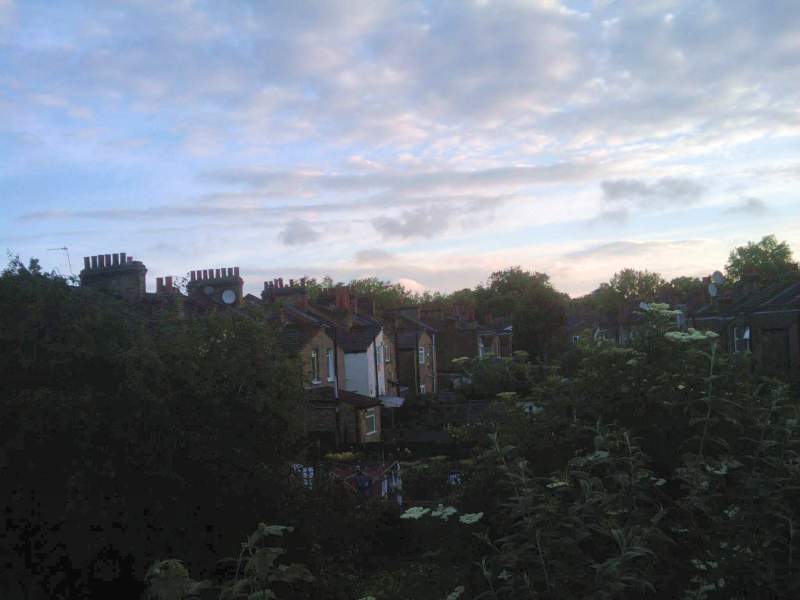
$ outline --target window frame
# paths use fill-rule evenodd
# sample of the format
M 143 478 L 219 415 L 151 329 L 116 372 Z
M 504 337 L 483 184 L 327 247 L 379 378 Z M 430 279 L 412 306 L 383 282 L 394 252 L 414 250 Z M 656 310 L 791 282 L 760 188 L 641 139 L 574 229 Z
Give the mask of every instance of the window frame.
M 734 326 L 733 331 L 734 353 L 750 352 L 751 350 L 750 343 L 752 335 L 750 326 Z M 741 336 L 738 334 L 741 333 Z
M 373 435 L 377 433 L 377 417 L 375 408 L 374 407 L 365 410 L 364 420 L 365 422 L 365 435 Z
M 421 365 L 425 365 L 425 358 L 426 354 L 425 347 L 423 346 L 419 346 L 418 349 L 418 364 Z
M 335 357 L 334 352 L 332 348 L 326 348 L 326 357 L 327 379 L 328 382 L 333 382 L 335 379 Z
M 320 371 L 319 352 L 318 348 L 314 348 L 311 352 L 311 369 L 312 383 L 316 384 L 321 383 L 320 375 Z

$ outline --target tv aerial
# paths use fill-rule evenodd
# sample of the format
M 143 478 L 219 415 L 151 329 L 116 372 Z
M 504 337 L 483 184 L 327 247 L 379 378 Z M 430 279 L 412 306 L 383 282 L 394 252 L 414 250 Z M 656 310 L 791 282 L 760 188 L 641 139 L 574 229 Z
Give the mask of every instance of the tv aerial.
M 68 264 L 70 275 L 74 275 L 71 265 L 71 262 L 69 253 L 68 249 L 65 245 L 64 247 L 53 248 L 49 248 L 46 250 L 51 251 L 61 251 L 65 254 Z

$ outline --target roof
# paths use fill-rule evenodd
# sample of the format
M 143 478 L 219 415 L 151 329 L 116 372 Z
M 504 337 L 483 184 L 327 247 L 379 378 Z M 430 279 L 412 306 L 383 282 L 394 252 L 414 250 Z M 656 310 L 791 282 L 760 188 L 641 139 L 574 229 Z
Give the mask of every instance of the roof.
M 431 333 L 435 333 L 436 329 L 432 326 L 418 319 L 402 313 L 398 315 L 401 319 L 405 321 L 409 324 L 419 329 L 423 329 Z
M 366 327 L 354 327 L 349 330 L 342 328 L 337 331 L 338 343 L 345 353 L 357 353 L 366 352 L 377 336 L 380 332 L 380 326 L 370 326 Z
M 351 391 L 338 389 L 339 401 L 347 403 L 357 409 L 362 409 L 371 408 L 380 405 L 380 400 L 376 398 L 367 396 Z M 336 397 L 336 390 L 331 386 L 320 386 L 305 390 L 306 398 L 314 404 L 322 405 L 327 404 L 335 404 L 337 400 Z
M 288 353 L 297 353 L 317 335 L 320 329 L 316 327 L 303 327 L 292 324 L 288 324 L 278 333 L 278 340 L 281 347 Z
M 699 317 L 707 317 L 721 315 L 732 315 L 744 313 L 763 311 L 779 311 L 800 309 L 800 280 L 793 278 L 765 286 L 753 288 L 752 282 L 738 282 L 732 286 L 722 290 L 720 298 L 723 302 L 703 305 L 694 314 Z
M 417 345 L 418 337 L 417 339 L 418 331 L 402 331 L 397 334 L 396 338 L 397 348 L 405 350 L 410 349 L 414 349 Z

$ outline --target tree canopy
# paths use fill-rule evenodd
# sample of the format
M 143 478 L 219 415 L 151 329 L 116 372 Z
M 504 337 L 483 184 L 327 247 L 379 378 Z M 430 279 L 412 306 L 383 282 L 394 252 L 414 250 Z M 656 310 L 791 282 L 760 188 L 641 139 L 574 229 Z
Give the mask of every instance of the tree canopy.
M 798 265 L 793 259 L 791 248 L 786 241 L 779 242 L 774 235 L 766 235 L 758 242 L 749 242 L 745 245 L 737 247 L 731 251 L 725 268 L 727 276 L 734 281 L 740 280 L 745 275 L 751 273 L 757 274 L 763 281 L 768 282 L 776 281 L 792 272 L 797 271 Z

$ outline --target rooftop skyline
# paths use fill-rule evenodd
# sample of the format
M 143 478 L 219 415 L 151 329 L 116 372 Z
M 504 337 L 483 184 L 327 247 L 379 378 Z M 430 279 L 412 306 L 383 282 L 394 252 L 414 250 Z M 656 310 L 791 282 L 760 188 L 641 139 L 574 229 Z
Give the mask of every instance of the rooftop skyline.
M 330 276 L 337 280 L 374 276 L 401 282 L 410 289 L 449 291 L 482 283 L 492 271 L 515 265 L 549 274 L 557 288 L 573 295 L 586 294 L 623 267 L 646 268 L 666 276 L 705 275 L 723 266 L 731 248 L 773 233 L 800 254 L 800 204 L 795 193 L 800 175 L 800 9 L 795 2 L 675 1 L 359 2 L 132 2 L 0 0 L 0 247 L 42 260 L 43 267 L 69 273 L 63 253 L 49 249 L 68 245 L 76 275 L 86 255 L 124 251 L 147 264 L 150 288 L 158 277 L 212 267 L 240 266 L 248 291 L 259 294 L 265 279 Z

